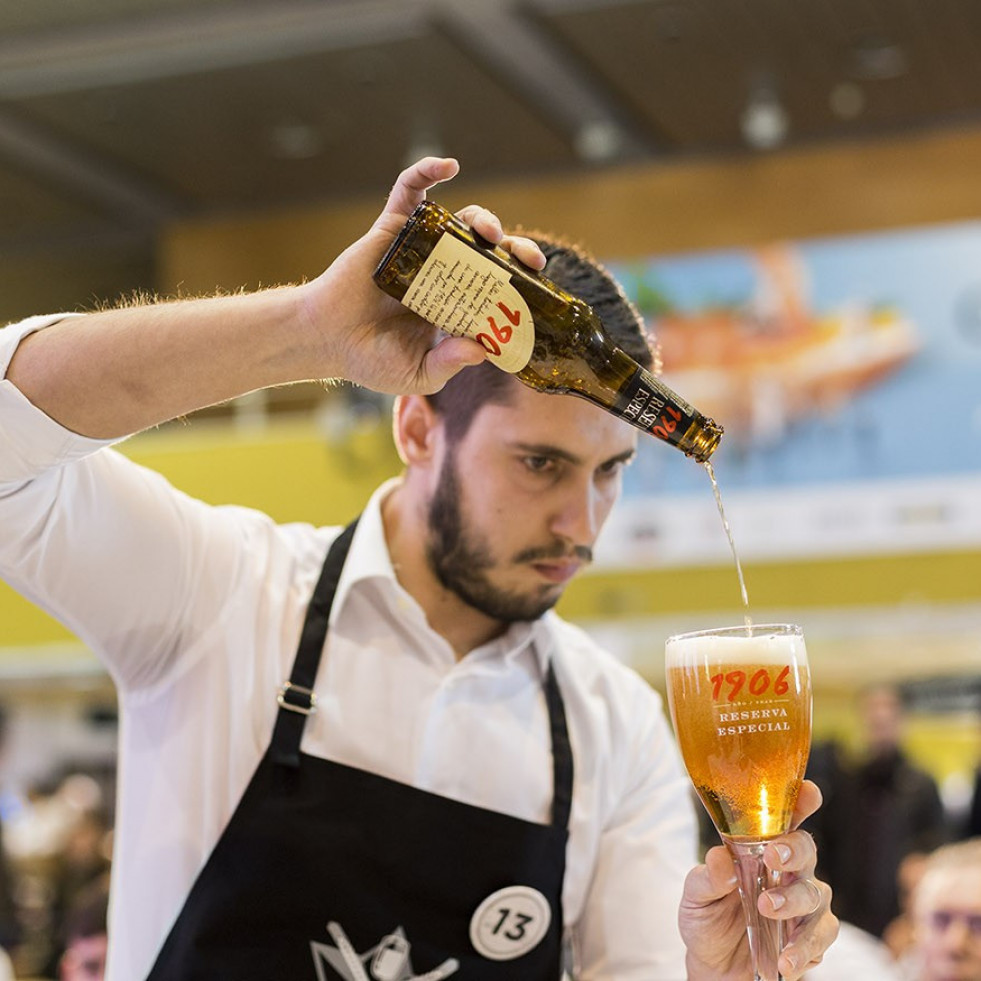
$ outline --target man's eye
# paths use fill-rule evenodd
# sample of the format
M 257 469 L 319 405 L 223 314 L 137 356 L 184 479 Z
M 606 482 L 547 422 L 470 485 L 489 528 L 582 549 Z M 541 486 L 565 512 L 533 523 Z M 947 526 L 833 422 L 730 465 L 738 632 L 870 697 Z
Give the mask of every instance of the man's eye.
M 554 466 L 554 462 L 551 458 L 544 456 L 528 456 L 524 458 L 524 465 L 531 471 L 535 473 L 544 473 L 550 471 Z
M 598 468 L 601 475 L 606 476 L 613 476 L 618 474 L 624 470 L 629 463 L 629 460 L 618 459 L 604 463 Z

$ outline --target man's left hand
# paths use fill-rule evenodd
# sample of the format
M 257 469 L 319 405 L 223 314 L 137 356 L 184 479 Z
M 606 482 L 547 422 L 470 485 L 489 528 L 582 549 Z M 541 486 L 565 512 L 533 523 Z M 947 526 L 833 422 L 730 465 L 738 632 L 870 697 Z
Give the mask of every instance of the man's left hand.
M 743 912 L 738 892 L 734 862 L 725 847 L 720 845 L 707 851 L 704 863 L 687 876 L 678 920 L 687 951 L 688 981 L 751 981 L 753 974 Z M 831 888 L 814 878 L 817 852 L 811 835 L 798 829 L 767 844 L 763 857 L 768 868 L 781 873 L 781 885 L 764 892 L 757 905 L 762 915 L 784 921 L 785 945 L 778 962 L 781 975 L 789 981 L 800 979 L 807 969 L 820 962 L 838 932 L 838 920 L 830 910 Z M 791 827 L 795 828 L 821 805 L 821 793 L 815 784 L 806 780 L 801 788 Z

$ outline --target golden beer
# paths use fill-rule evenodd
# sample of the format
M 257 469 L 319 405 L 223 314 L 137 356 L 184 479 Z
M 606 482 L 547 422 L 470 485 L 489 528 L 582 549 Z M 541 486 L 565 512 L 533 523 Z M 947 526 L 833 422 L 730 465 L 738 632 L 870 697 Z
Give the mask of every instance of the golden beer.
M 788 831 L 809 754 L 811 723 L 810 683 L 802 635 L 771 632 L 769 627 L 733 628 L 726 636 L 708 632 L 671 638 L 667 646 L 667 685 L 672 719 L 680 749 L 694 787 L 720 833 L 730 839 L 746 841 L 770 838 Z

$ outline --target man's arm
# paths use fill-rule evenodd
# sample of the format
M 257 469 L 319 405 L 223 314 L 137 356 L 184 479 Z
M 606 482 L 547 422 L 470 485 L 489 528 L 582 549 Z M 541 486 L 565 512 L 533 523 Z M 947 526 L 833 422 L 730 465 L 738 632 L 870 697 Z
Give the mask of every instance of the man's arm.
M 251 294 L 153 305 L 66 318 L 36 318 L 0 332 L 0 576 L 83 638 L 127 683 L 152 682 L 196 627 L 191 606 L 207 625 L 213 621 L 240 563 L 240 550 L 254 547 L 230 511 L 220 517 L 168 487 L 162 479 L 103 449 L 105 442 L 262 386 L 304 378 L 340 376 L 386 391 L 435 390 L 460 366 L 483 359 L 481 346 L 455 337 L 432 349 L 438 332 L 377 289 L 370 274 L 426 188 L 457 173 L 456 161 L 427 158 L 402 173 L 375 225 L 312 283 Z M 460 214 L 489 239 L 503 239 L 499 221 L 488 212 L 473 206 Z M 504 244 L 529 265 L 543 265 L 543 256 L 524 239 L 504 239 Z M 247 523 L 260 537 L 263 531 L 249 518 Z
M 452 178 L 459 169 L 455 160 L 429 157 L 407 168 L 399 177 L 379 218 L 364 236 L 342 253 L 324 273 L 309 283 L 255 293 L 125 308 L 68 319 L 24 338 L 13 357 L 6 376 L 35 405 L 70 431 L 95 438 L 118 438 L 256 389 L 303 380 L 340 377 L 385 393 L 435 392 L 461 367 L 483 360 L 483 349 L 471 339 L 447 338 L 435 346 L 437 331 L 380 291 L 370 275 L 409 215 L 433 184 Z M 520 260 L 535 268 L 544 268 L 544 257 L 529 239 L 505 237 L 496 216 L 473 205 L 460 213 L 484 237 L 509 247 Z

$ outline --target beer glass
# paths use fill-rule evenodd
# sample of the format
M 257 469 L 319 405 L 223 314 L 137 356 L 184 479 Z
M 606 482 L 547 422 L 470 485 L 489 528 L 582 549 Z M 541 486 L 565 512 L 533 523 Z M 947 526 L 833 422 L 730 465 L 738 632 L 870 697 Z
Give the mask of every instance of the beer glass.
M 809 753 L 811 725 L 811 688 L 803 634 L 798 625 L 768 624 L 713 629 L 671 636 L 666 643 L 666 684 L 672 720 L 684 762 L 694 786 L 736 864 L 756 981 L 781 981 L 776 962 L 783 945 L 782 923 L 759 914 L 757 903 L 761 891 L 779 884 L 779 874 L 764 867 L 762 852 L 767 841 L 788 832 Z

